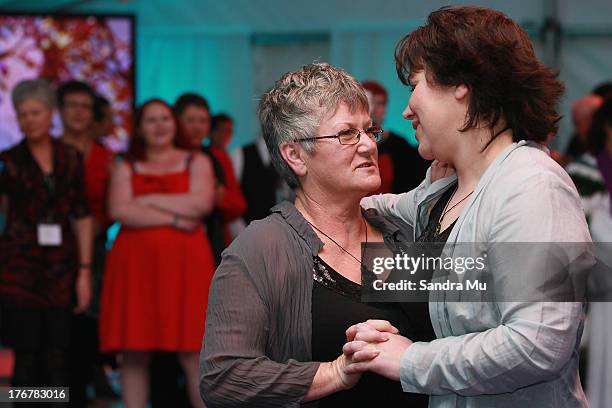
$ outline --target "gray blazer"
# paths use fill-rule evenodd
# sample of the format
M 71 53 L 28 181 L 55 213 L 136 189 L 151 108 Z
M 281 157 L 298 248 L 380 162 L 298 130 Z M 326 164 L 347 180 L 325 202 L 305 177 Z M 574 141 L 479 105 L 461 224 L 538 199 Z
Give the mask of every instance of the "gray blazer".
M 505 302 L 499 301 L 479 302 L 456 302 L 451 293 L 433 292 L 430 296 L 430 316 L 438 339 L 428 343 L 414 343 L 406 352 L 401 361 L 400 378 L 404 391 L 431 394 L 430 407 L 582 407 L 587 406 L 578 375 L 578 348 L 583 330 L 584 304 L 580 302 Z M 591 240 L 578 194 L 568 174 L 551 159 L 544 148 L 536 144 L 522 141 L 507 147 L 487 169 L 452 230 L 446 244 L 448 248 L 459 242 L 485 244 L 515 242 L 576 242 L 576 253 L 567 255 L 570 262 L 581 254 Z M 419 235 L 428 221 L 428 209 L 456 180 L 456 176 L 430 183 L 428 174 L 426 180 L 413 191 L 398 195 L 381 195 L 363 199 L 362 206 L 375 208 L 383 214 L 399 217 L 414 228 L 415 235 Z M 499 262 L 492 272 L 495 278 L 511 276 L 517 272 L 516 262 Z M 528 268 L 533 264 L 529 258 L 522 265 Z
M 309 389 L 320 363 L 312 361 L 312 322 L 311 309 L 313 278 L 313 259 L 324 245 L 292 203 L 285 202 L 273 208 L 271 215 L 262 220 L 253 222 L 223 253 L 222 261 L 215 273 L 210 289 L 205 331 L 200 363 L 201 369 L 200 390 L 208 407 L 297 407 Z M 369 223 L 382 232 L 386 244 L 390 247 L 412 235 L 412 231 L 398 225 L 370 210 L 363 213 Z M 317 406 L 316 402 L 307 405 Z

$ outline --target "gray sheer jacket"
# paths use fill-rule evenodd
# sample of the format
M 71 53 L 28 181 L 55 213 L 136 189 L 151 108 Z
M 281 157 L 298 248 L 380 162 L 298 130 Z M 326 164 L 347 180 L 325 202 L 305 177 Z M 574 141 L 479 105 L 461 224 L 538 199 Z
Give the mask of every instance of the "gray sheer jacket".
M 208 407 L 297 407 L 309 389 L 320 363 L 312 361 L 312 323 L 311 309 L 313 278 L 313 257 L 319 253 L 323 244 L 293 204 L 285 202 L 273 207 L 271 216 L 254 222 L 224 251 L 222 261 L 215 273 L 210 289 L 205 332 L 200 362 L 201 372 L 200 391 Z M 397 225 L 373 210 L 363 212 L 369 223 L 381 231 L 387 245 L 391 246 L 412 236 L 413 232 Z M 304 405 L 317 406 L 316 402 Z

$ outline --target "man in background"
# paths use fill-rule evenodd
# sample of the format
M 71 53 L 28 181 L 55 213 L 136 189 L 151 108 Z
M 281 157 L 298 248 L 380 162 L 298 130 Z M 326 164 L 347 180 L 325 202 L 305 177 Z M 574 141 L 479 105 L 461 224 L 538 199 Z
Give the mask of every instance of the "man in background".
M 390 193 L 397 194 L 411 190 L 418 186 L 424 179 L 430 162 L 421 158 L 416 147 L 411 146 L 403 137 L 385 129 L 381 140 L 378 144 L 378 160 L 381 179 L 381 187 L 373 194 Z M 387 107 L 388 97 L 386 89 L 377 82 L 368 80 L 361 84 L 370 95 L 372 119 L 377 124 L 383 127 Z
M 92 264 L 88 265 L 92 274 L 92 302 L 87 312 L 73 316 L 70 353 L 70 407 L 86 407 L 88 398 L 86 393 L 87 385 L 91 382 L 98 397 L 113 397 L 114 393 L 107 382 L 103 367 L 103 359 L 98 350 L 98 304 L 106 252 L 106 230 L 110 224 L 106 207 L 110 165 L 114 155 L 102 145 L 95 132 L 95 106 L 96 95 L 92 87 L 86 83 L 79 81 L 69 81 L 60 85 L 57 91 L 57 102 L 64 130 L 61 140 L 79 151 L 83 157 L 86 197 L 94 219 L 94 239 Z
M 270 209 L 283 199 L 290 199 L 291 194 L 289 188 L 278 175 L 272 165 L 270 156 L 263 137 L 259 136 L 254 142 L 236 149 L 230 153 L 233 168 L 247 203 L 247 210 L 242 217 L 231 224 L 231 232 L 234 237 L 240 234 L 248 225 L 252 221 L 264 218 L 270 214 Z
M 599 95 L 591 94 L 578 99 L 573 103 L 571 111 L 575 132 L 566 151 L 565 160 L 565 164 L 568 164 L 586 153 L 586 144 L 587 138 L 591 125 L 594 113 L 598 110 L 605 100 Z

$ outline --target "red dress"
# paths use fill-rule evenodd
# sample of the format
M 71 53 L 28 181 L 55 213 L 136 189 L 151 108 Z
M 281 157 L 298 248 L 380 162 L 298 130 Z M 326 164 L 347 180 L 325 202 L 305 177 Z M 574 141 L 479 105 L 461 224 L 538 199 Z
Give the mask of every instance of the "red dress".
M 108 256 L 102 291 L 100 318 L 100 347 L 103 352 L 110 352 L 123 350 L 144 351 L 153 350 L 199 352 L 202 344 L 208 292 L 214 269 L 214 258 L 202 226 L 191 232 L 183 232 L 169 226 L 137 228 L 122 227 Z M 132 184 L 134 196 L 156 193 L 186 193 L 189 188 L 189 170 L 163 175 L 140 174 L 133 171 Z

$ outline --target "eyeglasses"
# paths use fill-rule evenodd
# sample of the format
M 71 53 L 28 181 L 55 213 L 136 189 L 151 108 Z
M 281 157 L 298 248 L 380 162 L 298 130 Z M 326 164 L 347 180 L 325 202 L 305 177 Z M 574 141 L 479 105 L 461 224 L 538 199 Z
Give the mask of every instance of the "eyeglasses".
M 298 142 L 314 140 L 320 139 L 337 138 L 341 145 L 354 145 L 358 143 L 360 139 L 362 133 L 366 135 L 372 139 L 376 142 L 380 141 L 383 133 L 383 129 L 377 126 L 373 126 L 362 130 L 360 129 L 351 128 L 343 130 L 334 135 L 313 137 L 296 140 Z

